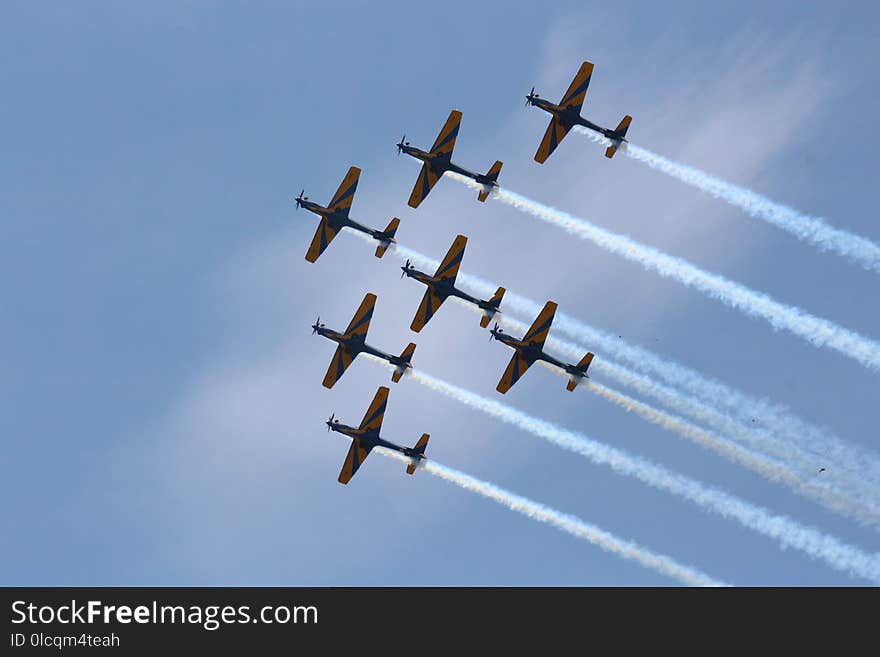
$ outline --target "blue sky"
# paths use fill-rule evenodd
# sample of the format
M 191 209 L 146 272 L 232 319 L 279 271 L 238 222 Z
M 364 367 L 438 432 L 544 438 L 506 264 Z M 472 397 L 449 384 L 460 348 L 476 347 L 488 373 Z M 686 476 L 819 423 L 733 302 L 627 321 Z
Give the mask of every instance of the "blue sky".
M 373 456 L 347 488 L 335 481 L 348 446 L 321 424 L 331 410 L 354 423 L 388 372 L 358 361 L 331 392 L 320 385 L 333 345 L 308 334 L 315 317 L 342 329 L 367 290 L 379 295 L 369 341 L 393 353 L 416 341 L 415 366 L 491 397 L 510 352 L 481 334 L 475 316 L 451 303 L 417 337 L 407 329 L 423 290 L 360 241 L 342 234 L 314 266 L 302 259 L 317 218 L 294 210 L 292 198 L 302 187 L 315 200 L 328 201 L 350 164 L 364 169 L 351 215 L 375 227 L 398 215 L 401 243 L 440 258 L 458 232 L 470 237 L 464 268 L 541 302 L 552 297 L 566 313 L 776 403 L 854 443 L 878 450 L 878 374 L 744 316 L 498 203 L 477 204 L 471 191 L 444 179 L 416 212 L 405 206 L 418 167 L 393 152 L 399 135 L 428 147 L 452 107 L 464 112 L 455 161 L 479 171 L 501 158 L 503 184 L 879 339 L 877 279 L 861 270 L 624 157 L 606 161 L 597 145 L 572 134 L 543 167 L 531 160 L 548 118 L 521 103 L 533 83 L 547 97 L 559 96 L 584 58 L 597 64 L 583 114 L 606 125 L 632 113 L 632 141 L 754 189 L 870 238 L 880 240 L 870 195 L 876 172 L 878 88 L 876 10 L 869 3 L 821 8 L 801 3 L 557 3 L 550 9 L 524 3 L 346 3 L 330 8 L 314 3 L 149 3 L 5 4 L 0 22 L 2 274 L 2 478 L 4 539 L 0 544 L 3 584 L 662 585 L 670 580 L 428 476 L 405 477 L 399 464 Z M 661 494 L 406 382 L 393 386 L 384 428 L 386 438 L 408 444 L 427 431 L 436 459 L 563 510 L 738 585 L 860 584 L 855 580 L 673 497 Z M 536 367 L 504 401 L 802 520 L 872 552 L 880 546 L 876 535 L 582 391 L 566 394 L 562 380 Z

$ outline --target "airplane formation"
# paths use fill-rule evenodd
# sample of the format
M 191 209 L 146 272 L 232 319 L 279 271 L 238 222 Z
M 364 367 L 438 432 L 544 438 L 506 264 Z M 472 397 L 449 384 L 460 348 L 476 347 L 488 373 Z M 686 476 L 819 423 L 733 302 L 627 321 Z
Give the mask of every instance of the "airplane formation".
M 593 71 L 593 64 L 584 61 L 558 105 L 543 99 L 532 89 L 526 97 L 526 105 L 536 107 L 551 114 L 551 121 L 533 159 L 543 164 L 571 129 L 577 124 L 599 133 L 611 141 L 604 154 L 611 159 L 623 142 L 632 119 L 627 114 L 615 129 L 604 128 L 584 118 L 580 114 Z M 462 113 L 454 108 L 429 151 L 412 146 L 404 135 L 396 145 L 398 154 L 407 154 L 423 163 L 408 201 L 409 207 L 418 208 L 444 173 L 451 172 L 470 178 L 481 186 L 477 201 L 484 202 L 496 186 L 503 163 L 497 160 L 485 174 L 475 173 L 451 161 L 462 118 Z M 433 275 L 415 269 L 408 259 L 402 267 L 402 277 L 412 278 L 427 287 L 410 327 L 413 332 L 420 332 L 447 298 L 456 297 L 477 307 L 482 313 L 480 327 L 487 328 L 499 311 L 506 290 L 501 286 L 489 300 L 478 299 L 457 288 L 455 283 L 467 243 L 467 236 L 458 235 Z M 296 208 L 302 207 L 322 218 L 304 258 L 314 264 L 336 235 L 345 228 L 366 234 L 377 242 L 375 256 L 380 259 L 394 242 L 400 220 L 394 216 L 384 230 L 370 228 L 349 217 L 361 170 L 352 165 L 327 207 L 309 200 L 303 191 L 295 198 Z M 543 361 L 565 373 L 569 379 L 565 389 L 572 392 L 585 377 L 595 354 L 588 352 L 577 365 L 564 363 L 543 350 L 557 307 L 556 302 L 549 300 L 522 339 L 517 339 L 502 331 L 496 321 L 489 338 L 511 347 L 515 352 L 495 389 L 505 395 L 534 362 Z M 377 297 L 368 292 L 345 331 L 341 333 L 325 327 L 318 317 L 311 331 L 338 344 L 322 383 L 331 389 L 359 354 L 365 353 L 386 361 L 393 367 L 392 381 L 397 383 L 411 367 L 416 344 L 410 343 L 398 357 L 366 344 L 366 338 Z M 356 427 L 341 424 L 332 413 L 326 423 L 329 431 L 337 432 L 351 439 L 350 449 L 337 479 L 346 485 L 375 446 L 397 451 L 410 459 L 406 473 L 413 474 L 424 458 L 429 435 L 424 433 L 413 448 L 403 447 L 379 437 L 390 388 L 382 386 L 378 390 L 360 425 Z

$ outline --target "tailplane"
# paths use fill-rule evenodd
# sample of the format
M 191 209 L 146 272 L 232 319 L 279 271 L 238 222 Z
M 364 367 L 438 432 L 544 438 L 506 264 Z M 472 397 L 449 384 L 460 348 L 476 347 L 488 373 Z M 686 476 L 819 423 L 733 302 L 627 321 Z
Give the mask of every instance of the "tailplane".
M 487 327 L 492 319 L 498 311 L 498 308 L 506 291 L 504 287 L 499 287 L 493 297 L 487 302 L 483 308 L 483 315 L 480 322 L 480 325 L 483 329 Z
M 419 463 L 424 457 L 424 453 L 430 437 L 429 434 L 425 433 L 411 450 L 414 454 L 412 462 L 408 465 L 406 470 L 408 475 L 413 475 L 417 468 Z
M 395 216 L 390 222 L 384 231 L 383 231 L 376 237 L 380 242 L 376 249 L 375 254 L 377 258 L 382 258 L 388 248 L 395 240 L 395 234 L 400 222 L 401 221 Z
M 633 118 L 629 115 L 626 115 L 620 122 L 614 132 L 614 137 L 612 137 L 613 144 L 607 148 L 604 155 L 608 158 L 612 158 L 620 146 L 621 142 L 625 140 L 625 136 Z
M 588 352 L 574 368 L 571 368 L 575 371 L 570 371 L 570 379 L 566 387 L 567 391 L 574 391 L 580 381 L 584 378 L 588 378 L 587 371 L 594 357 L 593 352 Z
M 494 165 L 490 168 L 485 177 L 491 182 L 487 184 L 484 184 L 483 188 L 478 195 L 478 200 L 484 203 L 486 199 L 491 191 L 493 184 L 497 184 L 497 180 L 503 165 L 502 161 L 496 161 Z
M 400 356 L 402 364 L 396 367 L 392 375 L 392 382 L 399 382 L 408 367 L 411 367 L 410 362 L 416 347 L 416 343 L 410 343 L 403 351 Z

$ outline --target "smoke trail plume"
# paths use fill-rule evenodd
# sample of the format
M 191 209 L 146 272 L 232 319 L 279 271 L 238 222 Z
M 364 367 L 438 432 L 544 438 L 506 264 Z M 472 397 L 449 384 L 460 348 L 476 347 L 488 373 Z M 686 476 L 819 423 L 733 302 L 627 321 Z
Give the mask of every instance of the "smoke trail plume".
M 662 466 L 591 439 L 580 433 L 565 429 L 421 372 L 408 370 L 409 378 L 466 405 L 583 456 L 598 464 L 607 466 L 620 474 L 633 477 L 652 487 L 672 493 L 722 517 L 735 520 L 743 526 L 775 540 L 784 548 L 795 548 L 814 558 L 820 559 L 836 569 L 880 584 L 880 555 L 870 555 L 831 536 L 782 515 L 775 515 L 762 507 L 751 504 L 719 489 L 710 487 L 698 481 L 671 471 Z M 374 361 L 384 364 L 380 359 L 369 357 Z
M 650 351 L 627 343 L 618 337 L 601 331 L 562 312 L 557 312 L 553 330 L 582 342 L 578 345 L 553 337 L 548 338 L 547 346 L 578 360 L 589 348 L 600 353 L 592 368 L 679 412 L 784 460 L 806 477 L 815 474 L 817 463 L 832 465 L 816 485 L 865 504 L 864 513 L 859 513 L 857 519 L 872 525 L 880 511 L 880 462 L 875 454 L 844 441 L 830 432 L 805 422 L 786 408 L 750 396 L 680 364 L 662 358 Z M 529 317 L 537 316 L 542 305 L 508 290 L 502 308 L 505 313 L 514 312 Z M 474 295 L 488 298 L 493 294 L 498 284 L 460 271 L 457 283 Z M 408 259 L 417 267 L 430 272 L 437 269 L 440 262 L 397 243 L 393 251 L 401 260 Z M 508 328 L 523 333 L 528 326 L 504 314 L 496 318 Z M 650 375 L 689 392 L 689 396 L 651 380 L 645 375 Z M 621 358 L 632 370 L 613 362 L 610 358 Z M 479 314 L 478 309 L 462 301 L 463 306 Z
M 647 421 L 662 427 L 717 453 L 729 460 L 745 467 L 771 481 L 785 485 L 795 492 L 818 502 L 830 510 L 846 515 L 876 528 L 880 525 L 880 510 L 859 497 L 848 495 L 823 481 L 806 479 L 786 464 L 756 453 L 677 417 L 659 410 L 603 385 L 589 380 L 584 387 L 613 403 L 640 416 Z
M 799 239 L 814 245 L 823 251 L 831 251 L 843 256 L 866 269 L 880 272 L 880 245 L 850 232 L 832 227 L 823 219 L 801 213 L 793 208 L 772 201 L 761 195 L 713 176 L 698 169 L 672 160 L 630 143 L 623 143 L 620 150 L 631 158 L 741 209 L 751 217 L 761 219 L 794 235 Z M 573 130 L 607 146 L 612 142 L 600 134 L 578 125 Z
M 636 562 L 643 566 L 691 586 L 724 586 L 725 584 L 691 567 L 680 564 L 668 556 L 655 553 L 633 542 L 622 539 L 574 516 L 564 513 L 508 491 L 495 485 L 463 473 L 430 460 L 424 460 L 419 468 L 470 491 L 497 502 L 532 519 L 551 525 L 577 538 L 587 541 L 608 552 Z M 385 455 L 409 464 L 408 458 L 393 451 L 378 448 Z
M 818 347 L 827 347 L 853 359 L 872 370 L 880 369 L 880 344 L 827 320 L 812 315 L 796 307 L 779 303 L 768 296 L 717 275 L 706 272 L 683 259 L 674 257 L 622 235 L 611 232 L 565 212 L 501 188 L 495 188 L 492 193 L 493 197 L 549 223 L 559 226 L 571 234 L 591 241 L 610 252 L 640 264 L 645 268 L 682 283 L 750 316 L 765 318 L 775 329 L 784 329 Z M 447 172 L 450 177 L 468 186 L 482 189 L 481 185 L 461 175 Z

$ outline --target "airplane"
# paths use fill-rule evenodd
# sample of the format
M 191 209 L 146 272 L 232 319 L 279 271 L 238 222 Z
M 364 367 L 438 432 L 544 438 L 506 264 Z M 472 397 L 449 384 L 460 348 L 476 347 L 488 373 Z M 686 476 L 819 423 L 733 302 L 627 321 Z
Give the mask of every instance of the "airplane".
M 417 344 L 410 343 L 399 356 L 388 354 L 365 343 L 366 337 L 377 297 L 372 293 L 367 293 L 344 333 L 340 333 L 325 327 L 318 318 L 312 328 L 312 334 L 318 334 L 339 344 L 323 380 L 323 384 L 327 389 L 331 388 L 360 353 L 367 353 L 387 361 L 395 367 L 392 377 L 393 382 L 398 382 L 407 368 L 411 368 L 411 359 Z
M 395 216 L 383 232 L 363 225 L 349 217 L 349 213 L 361 171 L 357 166 L 351 166 L 327 208 L 309 200 L 303 190 L 295 200 L 297 209 L 302 207 L 320 216 L 321 221 L 305 256 L 307 262 L 314 263 L 338 233 L 344 228 L 349 228 L 366 234 L 379 242 L 375 252 L 376 258 L 381 258 L 394 239 L 400 220 Z
M 588 378 L 587 370 L 595 355 L 589 351 L 577 365 L 565 364 L 543 351 L 543 346 L 549 332 L 557 307 L 556 302 L 548 301 L 521 341 L 500 331 L 497 322 L 491 332 L 490 339 L 496 339 L 513 348 L 515 352 L 496 389 L 504 395 L 535 361 L 542 360 L 563 370 L 569 375 L 570 379 L 566 387 L 568 391 L 573 391 L 583 378 Z
M 498 186 L 497 179 L 503 165 L 502 161 L 496 161 L 486 174 L 474 173 L 453 163 L 451 159 L 462 116 L 460 110 L 452 110 L 444 126 L 429 152 L 411 146 L 404 135 L 397 145 L 398 154 L 404 153 L 424 162 L 408 202 L 410 207 L 417 208 L 443 174 L 448 171 L 455 172 L 472 179 L 484 186 L 478 195 L 478 200 L 484 202 L 493 188 Z
M 497 311 L 506 289 L 500 286 L 492 298 L 484 301 L 471 296 L 455 287 L 455 281 L 464 253 L 468 238 L 463 235 L 458 235 L 437 270 L 433 276 L 415 269 L 408 259 L 402 268 L 404 276 L 413 278 L 427 286 L 424 296 L 410 327 L 414 332 L 418 332 L 424 327 L 446 299 L 451 296 L 458 297 L 479 307 L 484 312 L 479 325 L 485 329 Z
M 580 116 L 580 112 L 590 81 L 594 66 L 591 62 L 585 60 L 562 99 L 557 105 L 539 97 L 533 86 L 526 98 L 526 105 L 535 106 L 551 114 L 552 118 L 534 158 L 538 163 L 544 163 L 571 129 L 576 125 L 581 125 L 603 135 L 613 142 L 605 151 L 606 158 L 612 158 L 622 142 L 626 142 L 625 136 L 632 120 L 632 116 L 626 115 L 614 130 L 602 127 Z
M 406 472 L 412 476 L 421 461 L 425 459 L 424 454 L 430 435 L 425 432 L 413 448 L 400 446 L 383 439 L 379 436 L 387 402 L 389 388 L 382 386 L 378 390 L 359 427 L 346 426 L 335 419 L 335 414 L 331 414 L 326 423 L 328 430 L 338 432 L 352 439 L 352 443 L 338 478 L 339 483 L 347 484 L 357 471 L 374 447 L 382 447 L 396 451 L 410 458 L 411 462 L 407 465 Z

